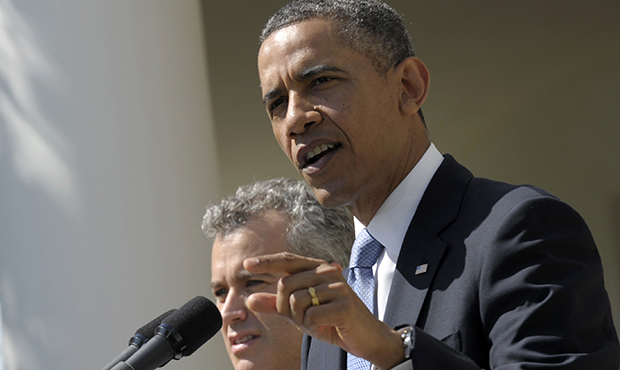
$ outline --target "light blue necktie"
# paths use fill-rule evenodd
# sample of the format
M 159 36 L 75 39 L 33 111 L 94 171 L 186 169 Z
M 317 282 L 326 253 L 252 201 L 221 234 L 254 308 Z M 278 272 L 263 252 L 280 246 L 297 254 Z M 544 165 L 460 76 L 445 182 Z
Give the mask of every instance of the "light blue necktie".
M 373 275 L 372 268 L 383 250 L 383 246 L 375 239 L 370 234 L 365 228 L 357 237 L 352 247 L 348 279 L 348 283 L 372 313 L 376 316 L 375 309 L 375 280 Z M 368 361 L 347 353 L 347 370 L 369 370 L 371 365 Z

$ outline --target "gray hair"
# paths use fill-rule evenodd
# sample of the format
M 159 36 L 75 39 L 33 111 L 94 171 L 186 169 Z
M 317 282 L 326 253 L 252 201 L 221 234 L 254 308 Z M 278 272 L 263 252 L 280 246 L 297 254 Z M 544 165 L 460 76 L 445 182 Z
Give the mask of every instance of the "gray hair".
M 264 213 L 272 210 L 286 216 L 290 219 L 286 237 L 289 250 L 293 253 L 309 257 L 323 259 L 329 262 L 336 262 L 345 268 L 348 264 L 350 252 L 355 236 L 353 224 L 351 216 L 345 208 L 325 208 L 318 201 L 311 190 L 304 182 L 286 178 L 277 178 L 239 187 L 235 194 L 224 199 L 217 205 L 209 205 L 202 221 L 202 230 L 210 238 L 226 236 L 249 221 L 260 218 Z
M 401 17 L 393 8 L 378 0 L 294 0 L 273 14 L 263 29 L 259 41 L 261 45 L 271 34 L 278 30 L 303 21 L 313 19 L 325 19 L 331 21 L 345 45 L 365 55 L 372 60 L 378 72 L 384 74 L 391 68 L 410 56 L 415 56 L 415 52 L 407 29 Z

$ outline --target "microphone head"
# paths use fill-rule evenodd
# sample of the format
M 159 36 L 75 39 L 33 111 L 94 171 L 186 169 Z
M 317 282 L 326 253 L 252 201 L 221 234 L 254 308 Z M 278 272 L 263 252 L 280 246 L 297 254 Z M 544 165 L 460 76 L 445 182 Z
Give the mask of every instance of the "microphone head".
M 172 309 L 162 314 L 155 318 L 151 321 L 140 328 L 136 330 L 136 335 L 142 335 L 150 339 L 154 334 L 157 327 L 162 323 L 165 318 L 171 314 L 176 311 L 176 309 Z
M 172 313 L 176 311 L 176 309 L 172 309 L 160 315 L 143 326 L 141 328 L 137 329 L 135 334 L 129 340 L 129 345 L 133 345 L 134 347 L 139 348 L 153 337 L 155 333 L 155 329 L 161 324 L 164 319 Z
M 162 324 L 166 324 L 177 330 L 182 338 L 186 346 L 182 351 L 182 356 L 189 356 L 219 331 L 222 325 L 222 319 L 219 311 L 215 304 L 205 297 L 197 296 L 186 303 L 173 313 L 163 319 Z

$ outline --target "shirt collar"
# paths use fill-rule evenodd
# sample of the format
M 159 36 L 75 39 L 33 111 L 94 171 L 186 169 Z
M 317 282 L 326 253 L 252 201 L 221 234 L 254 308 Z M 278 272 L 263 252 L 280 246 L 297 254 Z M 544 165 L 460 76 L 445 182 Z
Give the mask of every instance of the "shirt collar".
M 421 200 L 422 196 L 435 173 L 443 161 L 443 157 L 432 142 L 428 149 L 416 165 L 388 197 L 371 220 L 367 228 L 371 235 L 381 243 L 392 260 L 396 261 L 409 225 Z M 354 217 L 356 235 L 365 227 Z

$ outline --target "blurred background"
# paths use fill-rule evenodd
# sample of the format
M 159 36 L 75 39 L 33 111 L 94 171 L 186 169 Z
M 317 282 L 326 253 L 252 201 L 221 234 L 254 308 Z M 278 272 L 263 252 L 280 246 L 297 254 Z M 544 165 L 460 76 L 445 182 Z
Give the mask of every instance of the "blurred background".
M 0 346 L 0 370 L 100 369 L 123 349 L 137 328 L 168 309 L 179 307 L 197 294 L 213 298 L 210 292 L 210 241 L 203 236 L 199 226 L 206 206 L 247 183 L 276 176 L 299 177 L 274 140 L 262 103 L 256 69 L 257 37 L 265 21 L 285 1 L 139 0 L 0 0 Z M 405 18 L 419 56 L 431 71 L 431 90 L 423 109 L 432 140 L 441 152 L 452 154 L 477 175 L 509 182 L 535 184 L 557 195 L 579 211 L 592 229 L 604 264 L 606 283 L 617 327 L 620 322 L 620 120 L 616 111 L 620 94 L 620 3 L 616 0 L 464 0 L 418 1 L 388 0 Z M 219 334 L 193 355 L 165 366 L 171 369 L 232 369 Z

